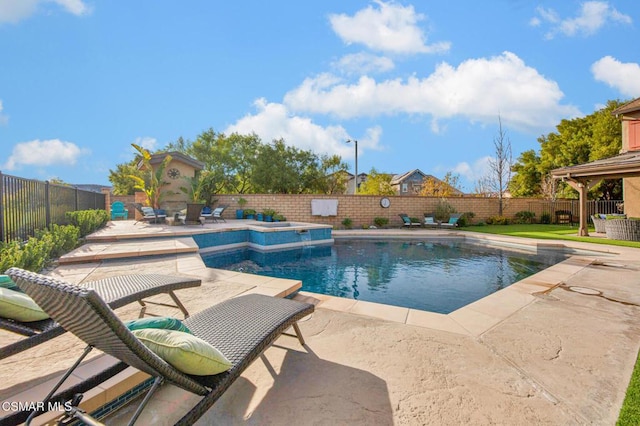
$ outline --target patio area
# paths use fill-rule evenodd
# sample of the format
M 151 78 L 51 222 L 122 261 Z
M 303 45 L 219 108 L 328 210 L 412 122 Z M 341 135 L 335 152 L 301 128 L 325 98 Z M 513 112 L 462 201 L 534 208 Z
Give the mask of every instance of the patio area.
M 522 239 L 452 230 L 385 230 L 334 231 L 334 237 L 376 235 L 416 238 L 455 236 L 510 245 L 563 246 L 590 253 L 580 254 L 494 294 L 446 315 L 300 292 L 294 297 L 315 303 L 317 312 L 299 323 L 307 344 L 302 348 L 295 339 L 284 336 L 247 370 L 197 424 L 416 424 L 615 424 L 640 346 L 640 249 L 558 241 Z M 64 257 L 64 262 L 49 274 L 74 283 L 131 273 L 153 273 L 194 276 L 202 279 L 202 287 L 180 290 L 177 294 L 191 314 L 222 300 L 250 291 L 280 297 L 299 291 L 300 282 L 205 268 L 191 235 L 214 229 L 239 229 L 249 222 L 229 220 L 225 223 L 181 227 L 117 221 L 92 236 L 85 245 Z M 83 349 L 84 344 L 69 333 L 3 361 L 0 371 L 0 400 L 34 401 L 48 389 L 46 383 L 66 369 Z M 198 398 L 167 384 L 154 396 L 138 424 L 174 424 Z M 144 375 L 130 368 L 85 397 L 85 410 L 96 409 L 145 379 Z M 123 425 L 134 411 L 126 407 L 105 420 L 108 424 Z M 139 307 L 133 304 L 116 311 L 124 319 L 136 318 Z M 110 361 L 105 355 L 93 354 L 93 366 Z M 177 311 L 160 306 L 156 311 L 180 317 Z M 3 342 L 14 337 L 2 331 Z

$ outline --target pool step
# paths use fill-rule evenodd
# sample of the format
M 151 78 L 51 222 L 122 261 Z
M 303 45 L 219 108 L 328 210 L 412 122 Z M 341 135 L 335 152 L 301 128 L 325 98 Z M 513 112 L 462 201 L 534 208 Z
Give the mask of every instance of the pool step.
M 185 253 L 197 253 L 199 249 L 193 238 L 189 237 L 180 237 L 139 239 L 126 241 L 104 242 L 90 242 L 62 256 L 59 260 L 59 264 L 82 263 L 87 263 L 110 259 L 116 259 L 146 256 Z

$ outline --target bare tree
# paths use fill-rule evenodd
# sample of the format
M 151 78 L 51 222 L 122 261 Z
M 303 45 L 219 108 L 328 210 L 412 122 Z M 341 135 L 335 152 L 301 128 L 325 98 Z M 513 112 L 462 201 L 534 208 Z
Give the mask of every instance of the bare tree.
M 493 140 L 495 152 L 495 157 L 490 158 L 489 163 L 489 170 L 488 174 L 481 178 L 476 185 L 477 189 L 481 190 L 485 194 L 490 194 L 498 198 L 499 202 L 499 209 L 498 214 L 502 217 L 504 206 L 504 195 L 511 179 L 511 173 L 513 164 L 511 142 L 502 126 L 501 117 L 498 115 L 499 123 L 499 128 L 497 136 Z

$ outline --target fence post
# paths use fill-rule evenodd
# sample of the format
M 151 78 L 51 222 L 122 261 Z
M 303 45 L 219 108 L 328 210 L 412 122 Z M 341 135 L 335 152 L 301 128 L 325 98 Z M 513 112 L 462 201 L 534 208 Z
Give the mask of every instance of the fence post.
M 5 242 L 6 234 L 5 236 L 4 215 L 4 178 L 0 170 L 0 242 Z
M 50 185 L 49 181 L 45 181 L 45 219 L 46 227 L 49 228 L 51 224 L 51 214 L 50 193 Z

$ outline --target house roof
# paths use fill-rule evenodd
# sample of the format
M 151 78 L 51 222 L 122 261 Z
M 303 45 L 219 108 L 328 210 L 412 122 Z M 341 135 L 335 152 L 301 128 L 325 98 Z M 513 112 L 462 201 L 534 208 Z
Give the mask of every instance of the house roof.
M 617 116 L 618 115 L 633 112 L 640 111 L 640 98 L 637 98 L 621 106 L 613 111 L 612 110 L 612 114 Z
M 552 177 L 557 179 L 561 178 L 584 179 L 613 179 L 640 176 L 640 151 L 630 151 L 616 156 L 598 160 L 588 163 L 551 170 Z
M 152 165 L 160 164 L 164 159 L 167 155 L 171 155 L 172 159 L 189 165 L 201 171 L 204 167 L 204 163 L 194 159 L 188 156 L 176 151 L 171 152 L 167 152 L 154 154 L 151 156 L 150 163 Z
M 391 182 L 390 182 L 392 185 L 400 183 L 408 177 L 416 173 L 418 173 L 422 175 L 423 179 L 427 177 L 433 177 L 434 179 L 438 179 L 434 177 L 427 175 L 420 170 L 419 169 L 415 169 L 402 174 L 397 174 L 393 176 Z

